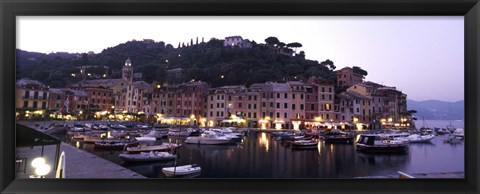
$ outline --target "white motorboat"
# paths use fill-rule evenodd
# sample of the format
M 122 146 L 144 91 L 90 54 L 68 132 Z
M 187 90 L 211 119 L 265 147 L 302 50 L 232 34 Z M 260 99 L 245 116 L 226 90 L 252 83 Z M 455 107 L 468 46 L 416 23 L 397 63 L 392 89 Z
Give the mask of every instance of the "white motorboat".
M 413 134 L 406 137 L 402 137 L 396 138 L 393 140 L 398 140 L 407 142 L 412 143 L 426 143 L 431 141 L 431 140 L 436 136 L 431 134 L 427 135 L 425 135 Z
M 138 154 L 119 154 L 119 157 L 123 159 L 124 161 L 129 162 L 143 162 L 158 161 L 173 160 L 177 157 L 175 156 L 177 155 L 166 152 L 160 152 L 154 151 L 156 152 L 150 151 L 152 152 L 142 152 Z
M 462 128 L 457 128 L 454 132 L 453 134 L 454 136 L 459 138 L 462 139 L 464 138 L 464 129 Z
M 152 137 L 158 139 L 162 139 L 160 138 L 167 137 L 168 135 L 168 131 L 164 130 L 154 130 L 150 131 L 147 135 L 146 133 L 145 137 Z
M 164 151 L 173 150 L 181 146 L 181 144 L 167 143 L 162 143 L 161 145 L 143 146 L 143 143 L 138 146 L 132 147 L 126 147 L 126 151 L 131 154 L 144 152 L 157 151 Z
M 198 166 L 194 164 L 190 165 L 186 165 L 174 167 L 168 167 L 162 168 L 162 172 L 168 177 L 176 176 L 180 176 L 198 173 L 201 171 L 201 167 Z
M 188 129 L 169 129 L 168 134 L 168 136 L 189 136 L 191 134 L 192 130 Z
M 213 145 L 226 144 L 230 143 L 232 139 L 228 137 L 224 136 L 222 136 L 212 131 L 206 131 L 199 136 L 195 136 L 187 137 L 185 141 L 185 143 L 194 144 L 204 144 Z
M 157 139 L 153 137 L 149 137 L 143 136 L 145 137 L 135 137 L 136 140 L 140 142 L 155 142 L 156 140 Z

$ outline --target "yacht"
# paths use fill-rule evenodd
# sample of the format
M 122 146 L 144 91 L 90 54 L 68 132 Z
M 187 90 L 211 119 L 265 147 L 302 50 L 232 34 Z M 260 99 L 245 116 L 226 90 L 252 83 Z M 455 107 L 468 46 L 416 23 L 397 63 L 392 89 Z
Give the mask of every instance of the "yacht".
M 357 151 L 359 151 L 369 153 L 406 153 L 408 150 L 408 142 L 403 141 L 399 140 L 384 139 L 383 137 L 376 134 L 360 134 L 359 139 L 356 143 L 356 147 Z
M 188 137 L 186 138 L 185 143 L 192 144 L 206 144 L 213 145 L 226 144 L 230 143 L 232 139 L 228 137 L 218 134 L 213 131 L 206 131 L 199 136 L 194 136 Z

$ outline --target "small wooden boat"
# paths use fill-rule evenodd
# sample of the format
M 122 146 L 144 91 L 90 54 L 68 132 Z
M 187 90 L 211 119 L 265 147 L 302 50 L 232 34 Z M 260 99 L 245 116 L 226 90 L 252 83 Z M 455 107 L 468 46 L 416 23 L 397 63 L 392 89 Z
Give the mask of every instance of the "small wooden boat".
M 291 148 L 294 149 L 317 149 L 318 144 L 319 143 L 313 140 L 298 140 L 300 141 L 295 141 L 291 143 Z
M 200 167 L 195 164 L 191 164 L 193 165 L 186 165 L 174 167 L 168 167 L 162 168 L 162 171 L 167 177 L 180 176 L 198 173 L 201 171 L 201 167 Z
M 152 151 L 148 153 L 147 152 L 143 152 L 138 154 L 121 154 L 118 156 L 124 160 L 124 161 L 129 162 L 145 162 L 160 161 L 173 160 L 177 157 L 175 156 L 177 155 L 166 152 L 154 152 Z

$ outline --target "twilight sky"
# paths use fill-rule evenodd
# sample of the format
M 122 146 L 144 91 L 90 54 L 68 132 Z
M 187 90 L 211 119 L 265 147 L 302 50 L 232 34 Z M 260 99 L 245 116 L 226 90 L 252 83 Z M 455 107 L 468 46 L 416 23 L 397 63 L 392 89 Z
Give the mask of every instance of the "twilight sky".
M 258 43 L 264 43 L 265 37 L 274 36 L 284 43 L 299 42 L 304 46 L 297 51 L 304 50 L 307 59 L 322 61 L 330 58 L 339 69 L 348 66 L 359 66 L 368 71 L 367 81 L 372 81 L 389 86 L 393 86 L 407 94 L 409 99 L 418 100 L 427 100 L 434 99 L 448 101 L 464 100 L 464 16 L 424 16 L 420 17 L 376 16 L 364 16 L 360 17 L 344 16 L 328 17 L 324 16 L 286 17 L 188 17 L 184 16 L 168 17 L 64 17 L 53 16 L 43 17 L 18 16 L 17 21 L 17 48 L 24 50 L 47 53 L 54 52 L 64 52 L 81 53 L 91 51 L 98 53 L 104 49 L 131 40 L 153 39 L 177 46 L 179 42 L 188 42 L 193 39 L 204 37 L 206 42 L 213 37 L 221 39 L 227 36 L 240 35 L 245 39 L 254 40 Z

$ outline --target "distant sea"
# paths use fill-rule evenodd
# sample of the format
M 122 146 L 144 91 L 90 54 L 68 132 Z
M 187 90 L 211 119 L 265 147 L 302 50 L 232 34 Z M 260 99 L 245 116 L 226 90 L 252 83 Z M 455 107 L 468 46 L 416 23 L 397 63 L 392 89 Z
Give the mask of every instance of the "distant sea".
M 446 128 L 450 123 L 456 127 L 457 128 L 464 128 L 464 120 L 451 120 L 453 121 L 447 120 L 425 120 L 425 123 L 427 127 L 434 128 Z M 416 126 L 417 130 L 418 129 L 424 126 L 424 120 L 423 120 L 420 119 L 415 122 Z

